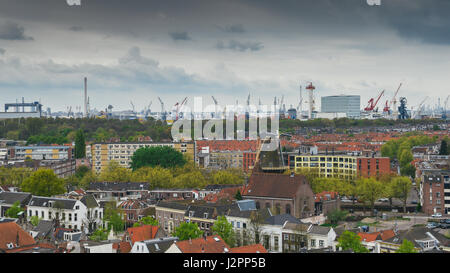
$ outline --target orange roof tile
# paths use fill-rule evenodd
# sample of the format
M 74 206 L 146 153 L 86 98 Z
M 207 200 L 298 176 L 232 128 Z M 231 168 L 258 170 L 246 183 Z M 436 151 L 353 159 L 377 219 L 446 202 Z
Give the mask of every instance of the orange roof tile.
M 223 240 L 219 235 L 214 235 L 195 239 L 176 242 L 176 246 L 180 249 L 182 253 L 222 253 L 229 252 L 230 248 Z
M 136 227 L 132 227 L 127 229 L 127 232 L 130 238 L 132 245 L 136 242 L 147 240 L 154 239 L 159 228 L 158 226 L 144 225 L 142 226 Z
M 14 222 L 9 222 L 5 223 L 0 223 L 0 249 L 8 249 L 7 244 L 13 243 L 15 248 L 17 245 L 17 236 L 18 238 L 18 246 L 28 246 L 33 245 L 36 243 L 32 236 L 24 230 L 18 225 Z
M 231 248 L 231 253 L 268 253 L 266 249 L 260 244 L 256 244 L 252 245 L 244 246 L 239 247 Z

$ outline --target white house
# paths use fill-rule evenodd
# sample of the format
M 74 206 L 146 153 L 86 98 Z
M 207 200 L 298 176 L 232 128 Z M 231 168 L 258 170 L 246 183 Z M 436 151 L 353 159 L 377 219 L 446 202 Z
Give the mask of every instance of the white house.
M 41 219 L 46 220 L 59 220 L 62 227 L 72 229 L 76 231 L 83 231 L 88 234 L 90 226 L 91 230 L 96 229 L 97 226 L 101 226 L 103 215 L 103 209 L 99 207 L 95 200 L 91 200 L 83 198 L 82 200 L 44 197 L 33 196 L 28 205 L 27 210 L 28 220 L 30 220 L 32 216 L 37 216 Z

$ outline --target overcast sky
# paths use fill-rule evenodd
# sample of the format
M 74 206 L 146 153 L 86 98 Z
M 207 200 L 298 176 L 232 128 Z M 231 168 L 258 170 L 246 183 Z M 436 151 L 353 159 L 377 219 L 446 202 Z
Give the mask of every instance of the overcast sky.
M 178 1 L 168 0 L 81 0 L 82 6 L 68 6 L 65 0 L 0 0 L 0 111 L 4 111 L 3 104 L 24 97 L 28 101 L 39 100 L 53 111 L 64 110 L 70 105 L 74 108 L 83 104 L 83 77 L 88 76 L 88 90 L 92 108 L 103 109 L 112 103 L 114 110 L 131 108 L 130 100 L 140 109 L 153 102 L 152 111 L 160 111 L 158 96 L 169 106 L 186 97 L 203 96 L 205 105 L 212 103 L 211 95 L 215 96 L 221 104 L 244 103 L 250 91 L 253 103 L 257 104 L 260 97 L 263 104 L 271 104 L 274 96 L 285 95 L 286 107 L 298 105 L 300 87 L 312 81 L 316 88 L 319 109 L 321 96 L 344 94 L 361 94 L 361 108 L 373 96 L 385 89 L 386 93 L 380 104 L 391 98 L 400 82 L 404 84 L 398 96 L 407 96 L 409 107 L 416 106 L 427 95 L 431 97 L 429 103 L 436 104 L 439 97 L 443 101 L 450 93 L 450 0 L 381 0 L 381 6 L 370 6 L 363 0 L 182 0 Z

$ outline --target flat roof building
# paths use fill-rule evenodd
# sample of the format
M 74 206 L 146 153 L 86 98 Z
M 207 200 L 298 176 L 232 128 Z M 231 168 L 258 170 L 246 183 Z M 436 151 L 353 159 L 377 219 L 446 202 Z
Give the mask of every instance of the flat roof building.
M 321 98 L 321 112 L 328 113 L 346 113 L 348 118 L 360 118 L 360 95 L 337 95 L 335 96 L 325 96 Z

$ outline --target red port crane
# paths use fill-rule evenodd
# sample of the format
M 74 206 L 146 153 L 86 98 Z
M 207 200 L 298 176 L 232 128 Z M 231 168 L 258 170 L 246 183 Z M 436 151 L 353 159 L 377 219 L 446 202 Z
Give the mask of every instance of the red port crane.
M 383 95 L 385 91 L 384 89 L 380 94 L 375 102 L 374 103 L 374 98 L 372 98 L 368 101 L 368 105 L 363 109 L 366 111 L 373 111 L 378 103 L 380 99 Z

